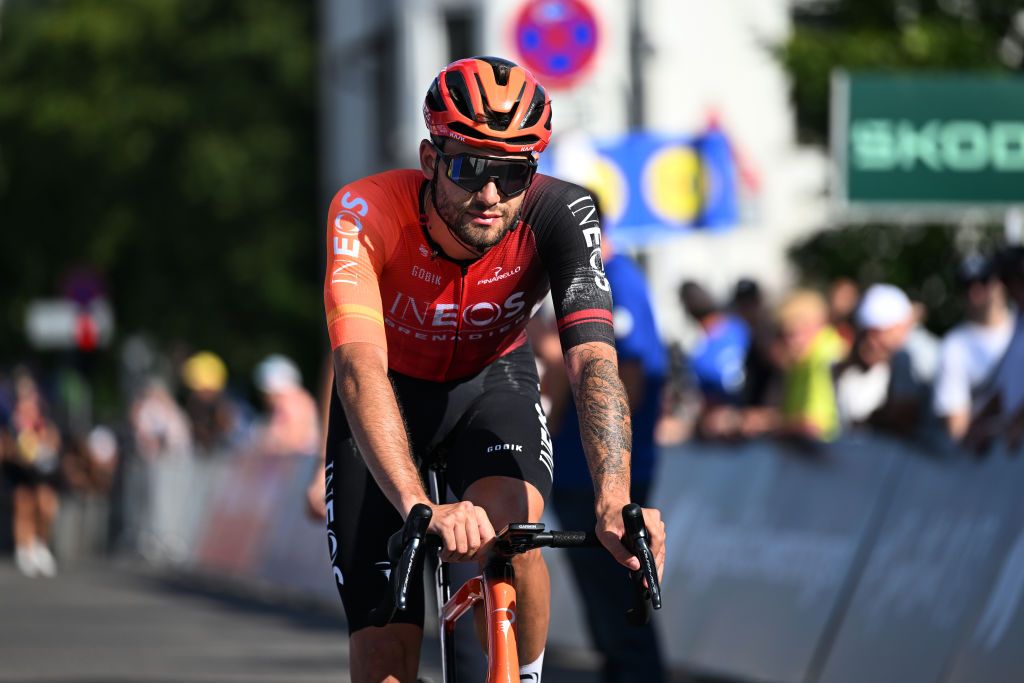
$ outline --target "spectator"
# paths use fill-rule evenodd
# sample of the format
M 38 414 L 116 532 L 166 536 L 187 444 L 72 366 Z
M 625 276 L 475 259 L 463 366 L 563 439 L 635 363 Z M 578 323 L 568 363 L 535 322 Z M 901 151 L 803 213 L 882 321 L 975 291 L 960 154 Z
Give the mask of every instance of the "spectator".
M 798 290 L 789 296 L 779 309 L 778 317 L 781 339 L 780 357 L 784 370 L 781 416 L 781 434 L 816 441 L 830 441 L 838 435 L 839 427 L 838 414 L 832 376 L 832 366 L 845 355 L 847 348 L 843 340 L 828 321 L 828 311 L 825 301 L 818 293 L 808 290 Z
M 643 273 L 629 258 L 614 253 L 606 235 L 602 241 L 602 255 L 614 302 L 613 310 L 619 371 L 629 399 L 632 425 L 631 500 L 646 507 L 654 474 L 656 449 L 654 438 L 668 366 L 666 351 L 659 338 Z M 613 683 L 641 680 L 650 683 L 666 680 L 656 637 L 650 625 L 638 629 L 625 624 L 622 615 L 632 602 L 629 584 L 623 579 L 621 566 L 609 556 L 571 552 L 568 557 L 585 606 L 589 630 L 594 648 L 604 656 L 602 680 Z M 543 384 L 552 401 L 549 415 L 555 458 L 555 472 L 552 495 L 553 508 L 565 529 L 594 529 L 593 488 L 581 442 L 578 419 L 560 351 L 557 333 L 549 328 L 544 336 L 531 338 L 545 367 Z
M 56 561 L 49 547 L 52 525 L 59 509 L 59 500 L 55 487 L 62 443 L 58 429 L 52 420 L 34 379 L 25 369 L 15 371 L 14 384 L 14 400 L 3 437 L 0 441 L 0 460 L 13 493 L 12 523 L 15 546 L 15 563 L 19 571 L 28 576 L 55 576 L 57 571 Z
M 735 285 L 731 308 L 738 317 L 743 320 L 750 332 L 751 339 L 744 365 L 744 388 L 742 394 L 742 403 L 746 408 L 771 405 L 773 393 L 777 393 L 778 369 L 772 356 L 772 347 L 775 335 L 774 327 L 769 314 L 765 307 L 760 287 L 756 281 L 748 278 L 741 278 Z
M 926 332 L 918 328 L 915 308 L 903 291 L 890 284 L 875 284 L 866 291 L 855 315 L 856 337 L 849 355 L 836 369 L 836 391 L 840 422 L 844 427 L 865 424 L 904 435 L 909 435 L 921 426 L 924 413 L 927 407 L 937 360 L 937 342 Z
M 970 429 L 965 439 L 966 445 L 974 450 L 984 451 L 992 440 L 1001 436 L 1006 438 L 1008 449 L 1012 451 L 1019 449 L 1024 441 L 1024 314 L 1024 247 L 1014 245 L 1000 254 L 998 266 L 999 274 L 1006 293 L 1016 309 L 1016 323 L 1013 335 L 983 394 L 982 408 L 975 412 Z
M 96 425 L 85 438 L 75 439 L 72 447 L 66 450 L 60 466 L 63 481 L 69 491 L 91 496 L 105 496 L 111 489 L 118 456 L 117 438 L 111 429 L 102 425 Z
M 701 396 L 701 405 L 695 428 L 698 435 L 704 438 L 727 438 L 736 435 L 740 421 L 739 407 L 743 399 L 745 383 L 745 364 L 751 343 L 749 329 L 741 318 L 718 308 L 707 291 L 697 283 L 687 281 L 680 287 L 679 296 L 686 311 L 699 324 L 703 334 L 690 353 L 690 367 Z
M 124 543 L 151 559 L 182 557 L 184 552 L 179 520 L 182 516 L 181 495 L 194 449 L 189 419 L 161 380 L 153 378 L 147 381 L 142 391 L 132 404 L 130 411 L 130 425 L 135 457 L 126 463 L 126 486 Z
M 687 281 L 680 287 L 679 298 L 687 313 L 699 324 L 703 335 L 690 353 L 690 363 L 700 389 L 708 403 L 713 405 L 728 404 L 736 405 L 741 401 L 745 381 L 744 366 L 747 353 L 750 346 L 750 331 L 742 319 L 735 315 L 718 309 L 708 291 L 695 282 Z
M 958 269 L 956 279 L 966 296 L 966 320 L 949 331 L 943 340 L 933 402 L 934 412 L 942 419 L 947 435 L 958 441 L 965 436 L 971 421 L 972 408 L 977 408 L 977 395 L 992 375 L 1008 347 L 1015 328 L 1015 317 L 1007 305 L 1004 285 L 996 278 L 992 261 L 977 254 L 972 254 L 963 260 Z
M 141 393 L 133 402 L 130 412 L 130 425 L 137 455 L 145 460 L 156 460 L 171 454 L 183 455 L 192 452 L 192 437 L 188 417 L 177 404 L 164 383 L 156 378 L 149 380 Z
M 106 426 L 98 425 L 91 429 L 86 437 L 73 439 L 69 448 L 65 449 L 60 466 L 61 476 L 65 487 L 61 503 L 62 516 L 56 534 L 56 546 L 62 558 L 93 556 L 106 550 L 110 517 L 109 495 L 112 487 L 118 460 L 118 443 L 114 432 Z
M 852 345 L 855 336 L 854 313 L 857 308 L 860 295 L 859 287 L 852 279 L 845 277 L 839 277 L 832 282 L 828 291 L 828 300 L 829 322 L 831 326 L 845 342 L 848 347 Z
M 317 404 L 308 391 L 302 386 L 300 371 L 292 361 L 284 356 L 275 354 L 267 357 L 255 369 L 254 377 L 256 386 L 262 393 L 269 411 L 267 422 L 257 431 L 255 451 L 260 454 L 277 455 L 310 455 L 319 452 L 321 438 Z
M 228 449 L 238 441 L 242 427 L 242 417 L 240 407 L 226 393 L 227 369 L 220 357 L 209 351 L 201 351 L 188 358 L 182 368 L 183 380 L 188 392 L 185 402 L 185 409 L 192 427 L 194 439 L 200 455 L 209 455 Z

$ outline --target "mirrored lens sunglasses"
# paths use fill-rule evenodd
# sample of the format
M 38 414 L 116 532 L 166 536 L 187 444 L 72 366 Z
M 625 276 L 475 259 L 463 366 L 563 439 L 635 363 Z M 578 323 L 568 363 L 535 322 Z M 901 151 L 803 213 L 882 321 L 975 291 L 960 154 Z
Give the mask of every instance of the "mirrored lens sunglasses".
M 536 161 L 528 159 L 513 159 L 481 156 L 465 153 L 449 155 L 439 151 L 440 156 L 445 161 L 447 168 L 446 175 L 454 183 L 468 192 L 479 192 L 493 179 L 501 193 L 508 197 L 515 197 L 529 188 L 538 167 Z

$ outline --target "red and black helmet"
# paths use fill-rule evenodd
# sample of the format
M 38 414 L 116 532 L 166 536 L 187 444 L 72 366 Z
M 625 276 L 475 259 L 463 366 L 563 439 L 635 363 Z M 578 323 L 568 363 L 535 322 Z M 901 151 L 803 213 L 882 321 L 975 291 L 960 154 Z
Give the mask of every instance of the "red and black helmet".
M 544 89 L 529 71 L 508 60 L 486 56 L 459 60 L 446 66 L 434 80 L 427 93 L 423 108 L 424 119 L 431 136 L 451 138 L 471 145 L 504 152 L 542 152 L 548 144 L 551 134 L 551 100 Z

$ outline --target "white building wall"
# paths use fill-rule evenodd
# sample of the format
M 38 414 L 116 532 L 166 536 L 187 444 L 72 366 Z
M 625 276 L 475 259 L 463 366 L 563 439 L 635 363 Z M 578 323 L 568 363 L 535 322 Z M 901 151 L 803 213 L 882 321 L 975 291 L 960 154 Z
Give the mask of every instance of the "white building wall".
M 779 294 L 792 283 L 785 250 L 797 238 L 825 224 L 827 163 L 823 151 L 798 147 L 785 73 L 770 51 L 784 41 L 790 29 L 789 0 L 724 0 L 712 3 L 695 0 L 641 0 L 642 27 L 648 46 L 645 107 L 648 129 L 692 134 L 704 129 L 713 113 L 760 184 L 756 193 L 744 192 L 743 223 L 732 231 L 716 234 L 696 232 L 647 248 L 645 252 L 659 323 L 667 339 L 686 339 L 693 333 L 678 305 L 676 289 L 684 279 L 697 279 L 724 301 L 738 277 L 757 277 L 770 296 Z M 422 99 L 431 79 L 449 58 L 442 12 L 452 6 L 477 8 L 480 52 L 518 60 L 511 25 L 526 0 L 406 0 L 396 21 L 403 81 L 399 102 L 403 117 L 394 148 L 409 151 L 404 163 L 414 164 L 417 143 L 425 135 L 420 110 Z M 624 133 L 628 123 L 630 2 L 619 0 L 589 0 L 599 15 L 603 42 L 590 75 L 571 90 L 553 90 L 555 143 L 576 133 L 600 136 Z
M 715 114 L 743 160 L 761 184 L 756 194 L 745 193 L 742 224 L 732 231 L 716 234 L 698 232 L 647 251 L 659 318 L 667 337 L 677 337 L 686 329 L 676 296 L 676 288 L 683 279 L 696 279 L 721 299 L 728 296 L 737 277 L 750 276 L 759 279 L 769 294 L 778 294 L 792 283 L 785 252 L 793 240 L 823 225 L 826 217 L 825 187 L 828 170 L 823 152 L 796 146 L 795 117 L 790 104 L 787 77 L 769 50 L 785 41 L 790 29 L 789 0 L 729 0 L 711 3 L 694 0 L 646 0 L 644 29 L 652 48 L 648 77 L 648 124 L 656 130 L 690 133 L 700 131 Z

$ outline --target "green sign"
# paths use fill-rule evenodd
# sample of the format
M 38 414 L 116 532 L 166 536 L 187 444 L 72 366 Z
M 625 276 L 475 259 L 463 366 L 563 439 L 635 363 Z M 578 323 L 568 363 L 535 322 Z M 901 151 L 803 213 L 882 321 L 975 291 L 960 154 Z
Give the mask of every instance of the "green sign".
M 832 149 L 838 172 L 837 193 L 840 202 L 854 209 L 938 209 L 958 207 L 965 209 L 1024 204 L 1024 78 L 980 75 L 870 74 L 840 72 L 834 76 L 832 90 Z

